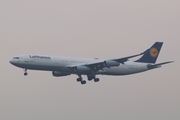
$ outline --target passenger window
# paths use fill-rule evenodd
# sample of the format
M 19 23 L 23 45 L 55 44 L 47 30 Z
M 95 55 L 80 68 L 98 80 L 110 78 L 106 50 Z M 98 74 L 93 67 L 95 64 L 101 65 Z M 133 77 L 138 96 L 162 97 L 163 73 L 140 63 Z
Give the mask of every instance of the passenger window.
M 12 59 L 21 59 L 19 57 L 15 57 Z

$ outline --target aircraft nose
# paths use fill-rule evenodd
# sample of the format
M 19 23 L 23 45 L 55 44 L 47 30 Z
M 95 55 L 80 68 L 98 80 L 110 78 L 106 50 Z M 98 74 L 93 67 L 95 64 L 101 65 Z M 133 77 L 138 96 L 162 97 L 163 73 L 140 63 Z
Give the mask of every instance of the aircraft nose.
M 14 63 L 13 60 L 8 61 L 12 64 Z

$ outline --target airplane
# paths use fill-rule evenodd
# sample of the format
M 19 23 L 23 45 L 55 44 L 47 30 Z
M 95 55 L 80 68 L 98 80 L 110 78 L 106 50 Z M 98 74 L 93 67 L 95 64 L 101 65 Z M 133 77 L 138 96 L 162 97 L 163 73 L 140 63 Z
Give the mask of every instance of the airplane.
M 27 70 L 35 70 L 52 71 L 52 75 L 55 77 L 67 76 L 73 74 L 77 75 L 78 76 L 77 81 L 81 83 L 82 84 L 86 84 L 86 80 L 83 80 L 82 75 L 86 75 L 89 81 L 94 80 L 94 82 L 99 82 L 99 78 L 95 77 L 98 75 L 112 75 L 116 76 L 133 74 L 142 72 L 158 68 L 165 64 L 172 63 L 173 61 L 164 62 L 156 64 L 155 64 L 161 49 L 163 42 L 155 42 L 152 46 L 144 52 L 139 54 L 134 55 L 120 58 L 108 59 L 107 60 L 96 58 L 77 58 L 73 57 L 55 56 L 42 55 L 30 54 L 22 55 L 14 57 L 13 59 L 9 61 L 11 64 L 17 67 L 25 69 L 24 70 L 24 75 L 26 76 L 28 75 Z M 138 60 L 134 61 L 129 61 L 130 58 L 133 58 L 138 56 L 141 56 Z

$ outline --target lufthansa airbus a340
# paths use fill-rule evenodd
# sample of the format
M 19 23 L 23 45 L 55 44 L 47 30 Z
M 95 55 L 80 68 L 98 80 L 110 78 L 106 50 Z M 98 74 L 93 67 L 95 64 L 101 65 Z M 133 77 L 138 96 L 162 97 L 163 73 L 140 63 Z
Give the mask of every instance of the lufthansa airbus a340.
M 98 80 L 100 79 L 95 76 L 100 75 L 117 75 L 115 76 L 122 75 L 126 75 L 138 73 L 150 70 L 161 67 L 161 65 L 167 64 L 172 62 L 174 61 L 171 61 L 155 64 L 161 49 L 163 42 L 155 42 L 153 46 L 146 50 L 145 52 L 138 54 L 126 57 L 111 59 L 104 60 L 96 58 L 92 59 L 86 58 L 80 58 L 66 57 L 58 56 L 38 55 L 31 54 L 16 56 L 9 62 L 15 66 L 25 69 L 24 70 L 24 75 L 26 76 L 28 75 L 27 70 L 37 70 L 52 71 L 52 75 L 56 77 L 65 76 L 73 74 L 75 74 L 78 76 L 77 81 L 81 83 L 82 84 L 86 84 L 86 80 L 83 80 L 82 75 L 86 75 L 89 81 L 93 80 L 96 82 L 100 81 Z M 133 61 L 128 61 L 128 59 L 138 56 L 143 56 L 138 59 L 139 60 Z

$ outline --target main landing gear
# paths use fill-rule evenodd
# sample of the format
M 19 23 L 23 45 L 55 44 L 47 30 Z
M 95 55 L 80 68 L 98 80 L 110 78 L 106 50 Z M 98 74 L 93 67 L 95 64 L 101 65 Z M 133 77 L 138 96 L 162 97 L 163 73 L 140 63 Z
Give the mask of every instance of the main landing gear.
M 24 76 L 27 76 L 28 75 L 27 70 L 28 69 L 24 68 Z
M 96 78 L 95 75 L 87 75 L 88 80 L 90 81 L 94 79 L 94 82 L 99 82 L 99 78 Z M 81 75 L 78 75 L 77 82 L 81 82 L 82 86 L 83 84 L 87 84 L 86 83 L 85 79 L 84 81 Z
M 90 81 L 94 79 L 94 82 L 99 82 L 99 78 L 96 78 L 95 75 L 87 75 L 88 80 Z
M 77 82 L 81 82 L 81 84 L 86 84 L 86 83 L 85 79 L 84 81 L 81 75 L 77 75 L 80 77 L 77 78 Z

